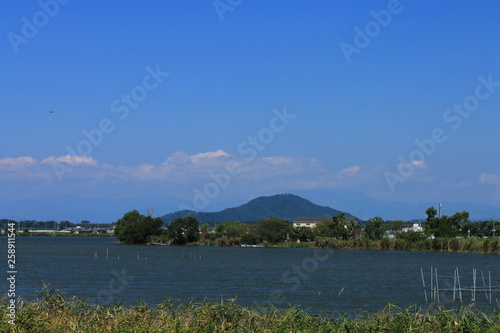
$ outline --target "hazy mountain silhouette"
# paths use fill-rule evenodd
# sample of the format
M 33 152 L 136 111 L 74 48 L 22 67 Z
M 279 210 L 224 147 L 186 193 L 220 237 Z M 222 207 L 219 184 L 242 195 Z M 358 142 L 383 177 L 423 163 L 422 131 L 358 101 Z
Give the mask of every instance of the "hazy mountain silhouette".
M 257 221 L 271 217 L 276 217 L 291 221 L 298 216 L 334 216 L 343 212 L 329 207 L 317 205 L 308 200 L 293 194 L 279 194 L 271 196 L 261 196 L 237 207 L 232 208 L 228 208 L 218 212 L 198 212 L 190 210 L 184 210 L 165 215 L 161 218 L 167 223 L 176 219 L 191 216 L 202 222 L 218 222 L 238 220 L 244 222 Z M 346 213 L 347 217 L 352 215 Z

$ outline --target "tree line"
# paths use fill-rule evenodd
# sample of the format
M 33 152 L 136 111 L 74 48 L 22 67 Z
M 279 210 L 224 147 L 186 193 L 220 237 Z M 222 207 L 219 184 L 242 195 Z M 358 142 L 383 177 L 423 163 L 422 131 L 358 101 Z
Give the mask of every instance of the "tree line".
M 160 243 L 175 245 L 184 245 L 190 243 L 201 242 L 205 244 L 220 245 L 258 244 L 263 242 L 272 243 L 287 242 L 312 242 L 319 238 L 335 239 L 348 241 L 357 239 L 378 240 L 389 237 L 393 237 L 411 242 L 415 242 L 430 238 L 445 238 L 493 236 L 494 221 L 474 222 L 469 222 L 469 213 L 465 211 L 458 212 L 451 216 L 436 217 L 437 213 L 434 207 L 430 207 L 426 212 L 427 217 L 423 225 L 423 232 L 410 231 L 402 232 L 406 224 L 402 221 L 385 221 L 379 217 L 374 217 L 361 224 L 346 218 L 345 214 L 334 215 L 331 220 L 318 223 L 314 228 L 306 227 L 294 227 L 287 221 L 279 218 L 271 217 L 252 224 L 248 224 L 237 221 L 229 221 L 218 223 L 212 229 L 208 223 L 200 224 L 198 220 L 192 217 L 179 218 L 173 221 L 165 228 L 162 219 L 142 215 L 136 210 L 126 213 L 121 219 L 116 222 L 115 233 L 121 242 L 129 244 Z

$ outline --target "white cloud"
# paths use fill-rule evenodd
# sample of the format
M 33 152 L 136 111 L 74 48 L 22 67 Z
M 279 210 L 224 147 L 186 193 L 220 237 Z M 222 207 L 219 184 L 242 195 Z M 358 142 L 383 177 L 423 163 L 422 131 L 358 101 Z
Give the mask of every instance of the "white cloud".
M 353 176 L 358 173 L 361 169 L 361 167 L 357 166 L 351 166 L 353 167 L 346 168 L 340 171 L 340 174 L 349 176 Z
M 34 158 L 30 156 L 21 156 L 23 157 L 11 158 L 6 158 L 0 159 L 0 179 L 13 179 L 25 181 L 30 181 L 38 179 L 41 180 L 46 180 L 52 177 L 47 173 L 45 169 L 40 167 L 40 163 Z
M 3 166 L 14 167 L 27 165 L 34 164 L 38 161 L 32 157 L 28 156 L 22 156 L 24 157 L 10 158 L 6 158 L 0 159 L 0 166 Z
M 164 163 L 164 165 L 175 164 L 183 164 L 188 163 L 191 161 L 190 156 L 183 152 L 176 152 L 170 156 Z
M 78 165 L 82 164 L 87 165 L 97 166 L 98 164 L 97 160 L 90 156 L 79 156 L 66 155 L 58 157 L 51 156 L 41 161 L 41 163 L 47 164 L 51 164 L 56 162 L 69 164 L 70 165 Z
M 426 163 L 423 161 L 422 161 L 415 160 L 410 163 L 406 164 L 400 163 L 397 167 L 401 169 L 427 169 L 428 167 L 427 163 Z
M 202 153 L 190 156 L 190 160 L 194 163 L 197 163 L 205 161 L 210 159 L 214 159 L 220 157 L 227 157 L 230 155 L 222 150 L 216 150 L 218 151 Z
M 214 181 L 214 176 L 225 180 L 229 170 L 238 170 L 231 174 L 227 191 L 234 193 L 258 189 L 269 191 L 285 189 L 339 188 L 360 189 L 367 184 L 372 184 L 383 178 L 381 174 L 383 168 L 368 166 L 351 166 L 338 170 L 332 170 L 316 159 L 302 156 L 271 156 L 249 159 L 241 155 L 228 153 L 222 150 L 218 150 L 189 155 L 184 152 L 175 152 L 161 163 L 155 164 L 146 163 L 126 166 L 101 163 L 89 156 L 51 156 L 39 161 L 31 157 L 8 158 L 0 159 L 0 178 L 6 186 L 7 182 L 15 189 L 16 184 L 24 183 L 25 189 L 36 188 L 41 192 L 46 191 L 70 193 L 77 195 L 84 193 L 110 193 L 114 191 L 121 195 L 125 191 L 135 192 L 152 189 L 166 193 L 191 192 L 194 187 L 202 188 L 208 183 Z M 62 175 L 57 176 L 54 165 L 62 166 Z
M 500 184 L 500 175 L 481 173 L 478 178 L 478 182 L 481 184 Z

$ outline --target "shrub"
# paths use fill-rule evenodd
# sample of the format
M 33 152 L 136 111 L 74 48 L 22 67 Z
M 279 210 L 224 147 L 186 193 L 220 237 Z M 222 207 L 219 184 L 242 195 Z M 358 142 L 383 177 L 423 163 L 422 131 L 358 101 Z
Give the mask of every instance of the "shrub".
M 459 249 L 459 243 L 458 239 L 454 238 L 453 238 L 448 241 L 448 251 L 455 252 L 457 252 Z

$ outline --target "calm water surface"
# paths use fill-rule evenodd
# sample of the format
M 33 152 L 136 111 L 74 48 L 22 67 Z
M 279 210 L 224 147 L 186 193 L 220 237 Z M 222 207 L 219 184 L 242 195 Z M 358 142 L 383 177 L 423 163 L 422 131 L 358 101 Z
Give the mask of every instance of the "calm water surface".
M 425 301 L 422 285 L 420 267 L 424 269 L 429 284 L 430 265 L 438 268 L 440 287 L 453 287 L 453 269 L 459 268 L 462 286 L 472 286 L 472 271 L 475 267 L 478 272 L 478 284 L 482 284 L 481 269 L 488 285 L 488 271 L 491 271 L 492 285 L 500 286 L 500 256 L 476 254 L 390 251 L 350 250 L 329 250 L 264 248 L 194 247 L 124 245 L 118 244 L 116 238 L 54 237 L 17 237 L 17 291 L 19 296 L 31 300 L 40 296 L 36 292 L 44 283 L 65 292 L 67 296 L 75 295 L 94 303 L 107 304 L 114 302 L 129 304 L 143 300 L 150 304 L 159 304 L 168 298 L 184 301 L 218 301 L 235 297 L 244 306 L 271 303 L 279 307 L 294 304 L 313 312 L 357 313 L 380 310 L 389 303 L 404 307 L 414 305 L 424 310 L 434 305 Z M 451 301 L 452 293 L 441 293 L 441 300 L 446 308 L 458 307 L 460 303 Z M 484 294 L 476 296 L 476 305 L 490 312 L 495 306 L 489 306 Z M 6 249 L 6 238 L 1 238 L 0 245 Z M 465 294 L 463 299 L 470 303 L 470 294 Z M 6 291 L 6 282 L 2 282 L 2 293 Z M 500 299 L 497 291 L 493 296 L 494 301 Z

